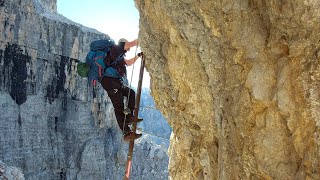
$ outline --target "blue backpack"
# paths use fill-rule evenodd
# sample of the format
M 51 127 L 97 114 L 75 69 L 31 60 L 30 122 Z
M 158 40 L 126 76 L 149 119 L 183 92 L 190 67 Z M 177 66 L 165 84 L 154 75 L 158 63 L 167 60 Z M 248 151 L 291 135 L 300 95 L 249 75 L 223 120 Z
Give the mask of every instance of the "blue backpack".
M 111 52 L 111 48 L 115 45 L 115 42 L 111 39 L 102 39 L 104 40 L 99 40 L 93 41 L 90 45 L 90 51 L 87 55 L 86 58 L 86 62 L 90 67 L 89 71 L 87 76 L 89 81 L 91 81 L 95 86 L 96 82 L 101 80 L 107 66 L 105 62 L 105 59 L 107 55 Z

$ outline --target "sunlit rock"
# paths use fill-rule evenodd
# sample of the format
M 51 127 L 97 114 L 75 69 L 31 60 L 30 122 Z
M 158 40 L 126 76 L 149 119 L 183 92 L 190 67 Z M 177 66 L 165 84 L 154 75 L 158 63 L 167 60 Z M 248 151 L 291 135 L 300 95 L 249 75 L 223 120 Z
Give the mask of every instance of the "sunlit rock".
M 249 1 L 245 0 L 233 1 L 196 1 L 192 0 L 184 1 L 136 0 L 136 6 L 140 12 L 140 44 L 147 57 L 147 68 L 151 77 L 151 89 L 157 106 L 165 116 L 173 129 L 169 152 L 170 160 L 169 171 L 172 179 L 299 179 L 320 179 L 320 133 L 319 129 L 320 117 L 320 62 L 319 58 L 320 18 L 320 3 L 316 1 Z

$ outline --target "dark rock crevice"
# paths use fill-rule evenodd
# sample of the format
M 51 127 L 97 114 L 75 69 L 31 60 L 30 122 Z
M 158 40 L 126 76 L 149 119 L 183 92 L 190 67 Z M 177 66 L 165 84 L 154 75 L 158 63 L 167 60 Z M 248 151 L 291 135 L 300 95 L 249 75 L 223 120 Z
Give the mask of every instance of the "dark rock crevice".
M 8 44 L 4 52 L 4 62 L 3 71 L 2 76 L 3 74 L 3 80 L 4 84 L 9 83 L 5 85 L 9 88 L 10 96 L 11 96 L 13 100 L 15 100 L 18 105 L 20 105 L 26 102 L 27 98 L 27 87 L 26 83 L 27 75 L 27 69 L 26 64 L 30 62 L 31 58 L 28 54 L 26 55 L 22 54 L 23 50 L 18 46 L 14 44 Z

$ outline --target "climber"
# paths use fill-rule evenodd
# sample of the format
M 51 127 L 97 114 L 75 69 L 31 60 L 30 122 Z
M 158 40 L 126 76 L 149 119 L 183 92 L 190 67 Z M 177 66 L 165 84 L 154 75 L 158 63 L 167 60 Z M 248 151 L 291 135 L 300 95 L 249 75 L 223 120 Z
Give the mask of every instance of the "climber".
M 125 85 L 123 80 L 126 76 L 126 66 L 131 66 L 137 59 L 143 55 L 143 52 L 139 53 L 134 57 L 130 59 L 124 58 L 126 52 L 130 50 L 130 48 L 138 45 L 138 39 L 130 42 L 123 38 L 118 41 L 118 44 L 111 48 L 111 53 L 106 58 L 106 62 L 117 62 L 114 64 L 107 64 L 108 68 L 106 69 L 102 79 L 101 83 L 103 87 L 106 91 L 112 102 L 114 109 L 117 121 L 120 128 L 123 132 L 123 137 L 125 141 L 130 141 L 134 139 L 140 138 L 143 134 L 136 134 L 132 131 L 128 125 L 132 124 L 134 119 L 133 113 L 135 104 L 135 91 Z M 125 116 L 124 111 L 124 105 L 123 101 L 125 95 L 128 99 L 128 107 L 129 111 L 127 116 Z M 138 123 L 142 121 L 142 119 L 138 119 Z

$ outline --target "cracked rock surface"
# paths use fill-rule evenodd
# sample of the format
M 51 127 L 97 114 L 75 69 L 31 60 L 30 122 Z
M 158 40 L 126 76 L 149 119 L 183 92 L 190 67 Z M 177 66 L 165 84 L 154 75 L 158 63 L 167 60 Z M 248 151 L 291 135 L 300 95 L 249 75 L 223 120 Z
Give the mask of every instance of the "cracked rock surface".
M 1 161 L 0 162 L 0 180 L 25 180 L 24 177 L 24 176 L 21 170 L 15 167 L 11 167 L 6 165 L 6 164 Z
M 122 136 L 114 116 L 112 103 L 100 85 L 94 90 L 85 78 L 78 77 L 76 73 L 76 66 L 79 61 L 84 61 L 90 44 L 94 40 L 104 38 L 108 36 L 95 30 L 69 20 L 56 12 L 56 0 L 0 0 L 0 158 L 7 166 L 0 163 L 0 177 L 6 179 L 58 179 L 82 179 L 86 180 L 109 179 L 122 179 L 124 172 L 128 149 L 128 144 L 122 141 Z M 167 152 L 170 129 L 163 129 L 165 139 L 159 139 L 156 135 L 162 132 L 154 130 L 158 127 L 148 128 L 148 133 L 144 133 L 143 140 L 138 142 L 135 151 L 131 179 L 151 179 L 155 177 L 159 179 L 168 179 L 168 159 Z M 157 111 L 148 113 L 144 121 L 157 121 L 158 126 L 169 124 L 159 123 L 164 120 Z M 146 99 L 151 99 L 150 95 L 146 95 Z M 19 171 L 10 167 L 18 167 Z M 9 170 L 14 173 L 8 175 Z
M 136 5 L 140 12 L 140 45 L 148 58 L 146 63 L 147 69 L 150 74 L 152 94 L 158 107 L 168 120 L 173 130 L 170 142 L 169 156 L 170 156 L 169 172 L 172 179 L 320 179 L 320 58 L 319 54 L 320 44 L 320 2 L 309 0 L 278 1 L 244 0 L 231 1 L 227 0 L 216 1 L 206 0 L 197 1 L 193 0 L 152 1 L 144 0 L 136 0 Z

